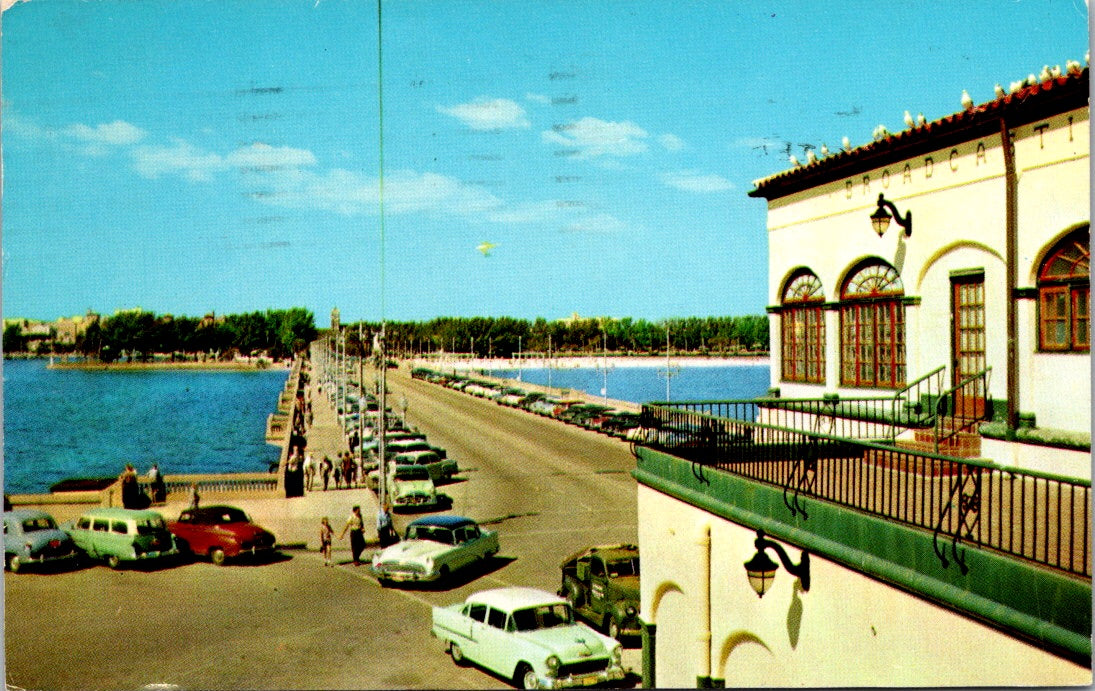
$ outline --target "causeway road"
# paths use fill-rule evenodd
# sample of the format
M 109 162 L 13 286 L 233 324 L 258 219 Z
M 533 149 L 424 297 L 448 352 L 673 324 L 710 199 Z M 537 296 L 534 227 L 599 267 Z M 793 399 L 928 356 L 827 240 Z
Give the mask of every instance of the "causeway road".
M 347 540 L 336 540 L 335 568 L 325 568 L 316 548 L 317 514 L 329 514 L 338 534 L 350 503 L 361 503 L 367 519 L 375 501 L 366 489 L 306 493 L 305 498 L 230 499 L 276 533 L 281 543 L 302 541 L 303 545 L 264 562 L 217 567 L 206 561 L 113 571 L 101 565 L 60 572 L 5 574 L 5 678 L 9 689 L 137 689 L 153 683 L 159 688 L 218 689 L 505 688 L 509 682 L 476 667 L 456 667 L 430 632 L 431 606 L 454 603 L 481 589 L 522 584 L 554 591 L 560 585 L 559 564 L 566 555 L 592 544 L 637 542 L 635 482 L 628 472 L 635 466 L 627 443 L 411 378 L 405 369 L 389 371 L 390 404 L 398 416 L 405 396 L 408 421 L 426 433 L 432 444 L 445 447 L 462 469 L 456 481 L 440 488 L 453 498 L 452 512 L 473 517 L 500 533 L 501 552 L 493 561 L 434 588 L 383 588 L 363 568 L 350 565 Z M 626 681 L 634 685 L 640 670 L 640 650 L 626 649 L 624 663 L 636 673 Z M 403 528 L 415 515 L 396 515 L 396 527 Z M 164 517 L 174 517 L 177 507 L 164 507 Z

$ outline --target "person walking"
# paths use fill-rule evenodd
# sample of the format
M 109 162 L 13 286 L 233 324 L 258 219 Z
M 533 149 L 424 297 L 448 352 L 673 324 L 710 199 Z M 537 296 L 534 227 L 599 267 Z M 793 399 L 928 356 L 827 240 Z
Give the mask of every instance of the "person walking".
M 151 493 L 153 502 L 158 503 L 165 503 L 167 492 L 164 478 L 158 467 L 158 464 L 153 463 L 148 473 Z
M 315 463 L 310 451 L 306 451 L 304 458 L 303 466 L 305 489 L 309 492 L 313 491 L 314 480 L 316 472 L 316 468 Z
M 332 464 L 328 456 L 324 456 L 324 457 L 320 464 L 320 472 L 323 483 L 323 490 L 327 492 L 332 469 Z
M 123 507 L 127 509 L 134 509 L 139 508 L 139 501 L 140 489 L 137 474 L 133 465 L 128 463 L 119 477 L 121 484 L 121 498 Z
M 340 535 L 341 540 L 349 530 L 350 536 L 350 545 L 353 563 L 354 566 L 360 566 L 360 556 L 364 549 L 365 543 L 363 529 L 363 520 L 360 507 L 356 505 L 352 507 L 352 512 Z
M 198 490 L 197 483 L 192 481 L 189 491 L 189 509 L 196 509 L 199 507 L 200 497 Z
M 382 507 L 378 510 L 377 519 L 377 530 L 380 547 L 384 548 L 399 541 L 399 538 L 393 527 L 390 514 L 386 507 Z
M 320 534 L 320 551 L 323 556 L 325 566 L 333 566 L 332 556 L 333 529 L 327 516 L 321 518 Z
M 348 452 L 344 452 L 342 456 L 342 475 L 348 489 L 354 486 L 354 470 L 352 457 Z

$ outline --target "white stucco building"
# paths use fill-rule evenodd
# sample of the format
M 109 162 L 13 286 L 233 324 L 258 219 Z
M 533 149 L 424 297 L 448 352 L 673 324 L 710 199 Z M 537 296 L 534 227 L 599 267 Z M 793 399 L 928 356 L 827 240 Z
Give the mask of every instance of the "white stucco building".
M 1081 685 L 1091 683 L 1091 528 L 1089 263 L 1090 215 L 1089 69 L 1072 63 L 1066 72 L 956 113 L 756 181 L 751 196 L 768 201 L 771 398 L 752 402 L 678 402 L 643 406 L 644 440 L 636 445 L 645 683 L 658 687 Z M 759 599 L 744 571 L 779 551 L 771 542 L 782 545 L 787 558 Z M 893 220 L 878 233 L 873 221 Z
M 1043 442 L 1054 437 L 1090 438 L 1089 272 L 1090 210 L 1088 70 L 1081 69 L 857 148 L 757 181 L 751 196 L 768 199 L 772 383 L 784 398 L 816 397 L 833 392 L 843 395 L 885 395 L 942 366 L 949 385 L 991 367 L 988 395 L 1003 426 L 1048 430 L 1029 444 L 1002 444 L 986 438 L 982 453 L 1004 464 L 1090 477 L 1090 452 L 1049 451 Z M 909 237 L 896 223 L 879 237 L 868 219 L 878 208 L 879 194 L 914 220 Z M 1012 144 L 1012 157 L 1005 156 L 1005 138 Z

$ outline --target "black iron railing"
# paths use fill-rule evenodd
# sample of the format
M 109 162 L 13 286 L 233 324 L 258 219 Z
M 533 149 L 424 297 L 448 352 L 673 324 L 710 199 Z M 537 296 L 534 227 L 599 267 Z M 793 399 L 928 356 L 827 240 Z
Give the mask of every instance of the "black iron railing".
M 649 405 L 676 410 L 696 412 L 717 418 L 806 431 L 833 436 L 856 439 L 893 440 L 897 429 L 921 425 L 921 416 L 917 414 L 910 417 L 910 408 L 901 400 L 891 397 L 842 398 L 834 395 L 821 398 L 803 399 L 770 398 L 724 401 L 654 402 Z
M 783 488 L 785 503 L 792 514 L 808 514 L 807 498 L 819 499 L 934 532 L 937 555 L 944 564 L 956 563 L 964 571 L 966 547 L 987 548 L 1075 574 L 1091 577 L 1089 505 L 1091 498 L 1091 482 L 999 466 L 989 462 L 957 458 L 897 448 L 892 445 L 744 421 L 749 409 L 740 401 L 721 405 L 709 401 L 696 403 L 645 404 L 642 411 L 643 433 L 635 437 L 636 443 L 730 473 Z M 705 410 L 732 411 L 735 417 L 715 416 Z
M 928 403 L 941 397 L 943 390 L 943 379 L 946 366 L 941 366 L 920 377 L 895 393 L 893 397 L 895 410 L 901 410 L 905 413 L 904 427 L 924 427 L 929 426 L 933 423 L 935 416 L 935 409 Z M 896 435 L 900 431 L 895 429 L 892 434 Z
M 934 433 L 935 447 L 936 453 L 961 434 L 975 430 L 978 423 L 992 419 L 992 410 L 988 395 L 988 383 L 991 367 L 986 370 L 966 378 L 954 387 L 942 393 L 935 404 Z

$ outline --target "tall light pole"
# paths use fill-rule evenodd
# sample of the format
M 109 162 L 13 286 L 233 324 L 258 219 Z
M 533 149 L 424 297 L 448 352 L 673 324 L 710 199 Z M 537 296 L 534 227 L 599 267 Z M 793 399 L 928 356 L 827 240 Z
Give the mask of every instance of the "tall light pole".
M 607 333 L 604 329 L 602 324 L 602 330 L 604 339 L 603 358 L 603 385 L 601 391 L 605 404 L 608 405 L 607 386 L 608 367 L 607 360 Z
M 658 371 L 659 376 L 664 376 L 666 380 L 666 394 L 665 401 L 668 402 L 671 400 L 670 393 L 670 379 L 680 373 L 678 368 L 671 366 L 670 357 L 669 325 L 667 320 L 666 327 L 666 365 L 664 369 Z
M 379 498 L 381 511 L 387 513 L 388 509 L 387 484 L 386 435 L 386 361 L 385 347 L 386 325 L 385 276 L 385 228 L 384 183 L 384 116 L 383 97 L 382 0 L 377 0 L 377 42 L 378 96 L 378 204 L 380 265 L 379 276 L 381 324 L 379 336 L 377 340 L 380 370 L 379 415 L 380 424 L 378 445 L 379 459 Z

